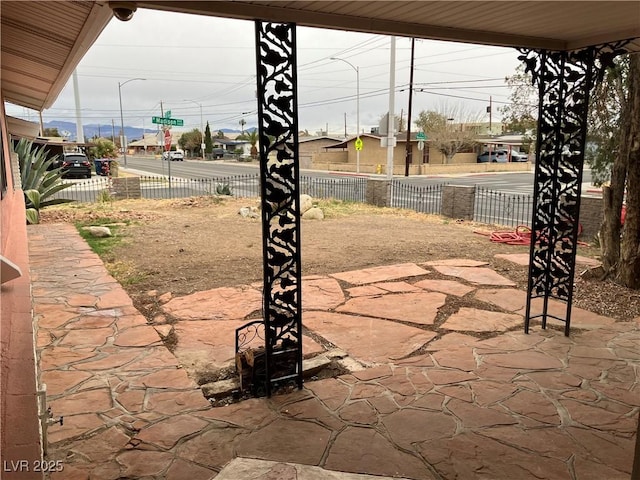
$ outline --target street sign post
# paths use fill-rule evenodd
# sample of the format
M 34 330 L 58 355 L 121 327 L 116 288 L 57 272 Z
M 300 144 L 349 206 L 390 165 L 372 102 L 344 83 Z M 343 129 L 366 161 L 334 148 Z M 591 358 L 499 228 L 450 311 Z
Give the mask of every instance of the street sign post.
M 152 123 L 155 124 L 174 126 L 184 126 L 184 121 L 183 119 L 179 119 L 160 117 L 156 116 L 152 117 Z
M 422 131 L 421 131 L 417 133 L 416 138 L 419 141 L 424 141 L 426 140 L 426 136 L 424 132 Z

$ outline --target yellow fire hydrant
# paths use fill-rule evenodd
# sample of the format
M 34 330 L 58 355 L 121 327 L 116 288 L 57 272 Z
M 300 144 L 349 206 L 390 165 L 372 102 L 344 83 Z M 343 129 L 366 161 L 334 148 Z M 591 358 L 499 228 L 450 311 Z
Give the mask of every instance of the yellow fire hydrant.
M 381 174 L 382 172 L 382 166 L 381 164 L 377 164 L 376 167 L 376 174 Z

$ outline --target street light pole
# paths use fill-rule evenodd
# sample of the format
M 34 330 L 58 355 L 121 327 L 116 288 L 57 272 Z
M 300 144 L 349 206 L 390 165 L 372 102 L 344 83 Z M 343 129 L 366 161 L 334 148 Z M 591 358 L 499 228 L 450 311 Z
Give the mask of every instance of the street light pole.
M 118 81 L 119 95 L 119 99 L 121 122 L 121 131 L 122 135 L 121 142 L 121 146 L 123 150 L 124 166 L 127 167 L 126 144 L 126 139 L 124 130 L 123 111 L 122 104 L 121 87 L 128 83 L 132 81 L 139 80 L 147 80 L 144 78 L 133 78 L 121 83 Z M 144 131 L 143 133 L 143 139 L 144 137 Z
M 360 122 L 359 118 L 360 110 L 360 104 L 359 71 L 359 67 L 354 65 L 350 62 L 341 58 L 335 57 L 331 57 L 330 60 L 336 60 L 341 61 L 349 65 L 356 72 L 357 86 L 357 128 L 356 143 L 360 138 Z M 356 148 L 356 173 L 360 173 L 360 150 Z
M 204 125 L 203 121 L 202 104 L 194 101 L 193 100 L 185 99 L 184 101 L 190 102 L 195 104 L 199 106 L 200 107 L 201 127 L 201 148 L 202 158 L 204 161 L 205 157 L 205 154 Z

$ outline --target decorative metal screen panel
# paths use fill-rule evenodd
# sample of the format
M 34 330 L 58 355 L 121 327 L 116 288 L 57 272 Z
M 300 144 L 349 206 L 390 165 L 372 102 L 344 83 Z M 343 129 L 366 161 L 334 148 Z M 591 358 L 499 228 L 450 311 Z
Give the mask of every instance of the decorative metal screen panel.
M 264 272 L 263 309 L 265 328 L 266 377 L 265 394 L 270 395 L 275 388 L 294 382 L 298 389 L 302 387 L 301 265 L 300 244 L 299 167 L 297 104 L 296 48 L 295 25 L 255 21 L 256 41 L 258 110 L 261 196 L 263 236 L 263 258 Z
M 525 325 L 525 332 L 528 333 L 530 320 L 540 317 L 544 329 L 548 318 L 559 320 L 565 323 L 565 335 L 569 334 L 578 231 L 581 187 L 587 128 L 587 118 L 589 94 L 595 82 L 601 79 L 605 68 L 610 65 L 615 56 L 624 52 L 624 41 L 614 45 L 607 45 L 571 52 L 521 50 L 520 60 L 524 61 L 539 89 L 539 114 L 537 139 L 533 213 L 528 290 Z M 566 302 L 565 317 L 550 313 L 549 302 L 550 298 Z M 532 300 L 542 298 L 541 313 L 531 316 Z

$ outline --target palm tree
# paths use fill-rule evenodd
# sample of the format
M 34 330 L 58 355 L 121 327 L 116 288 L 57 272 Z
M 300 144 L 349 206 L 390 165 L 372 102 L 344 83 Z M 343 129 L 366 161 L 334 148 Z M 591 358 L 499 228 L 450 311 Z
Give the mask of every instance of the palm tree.
M 258 132 L 255 128 L 254 130 L 247 134 L 247 138 L 251 145 L 251 151 L 250 151 L 252 159 L 256 159 L 258 154 L 257 144 L 259 139 Z

